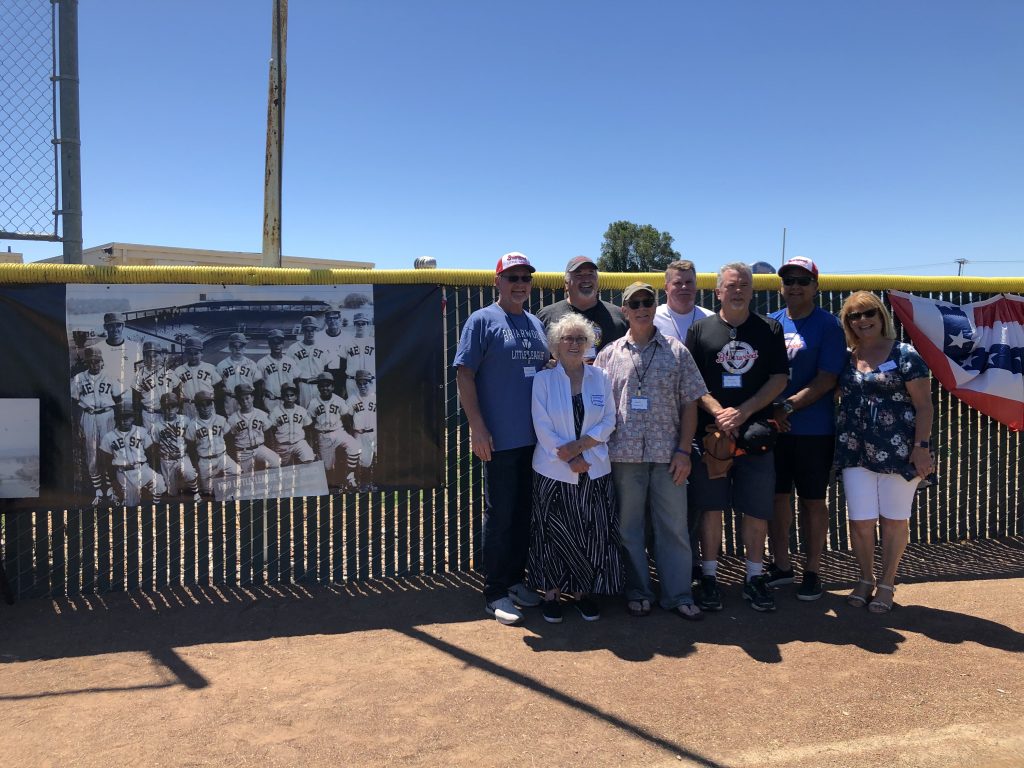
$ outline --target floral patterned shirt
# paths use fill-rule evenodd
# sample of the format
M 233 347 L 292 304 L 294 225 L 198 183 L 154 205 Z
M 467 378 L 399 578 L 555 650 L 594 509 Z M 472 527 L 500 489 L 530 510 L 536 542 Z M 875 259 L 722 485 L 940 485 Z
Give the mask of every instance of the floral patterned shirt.
M 880 474 L 904 474 L 908 467 L 914 442 L 916 412 L 905 384 L 908 381 L 929 376 L 929 371 L 923 360 L 910 344 L 895 342 L 887 360 L 869 373 L 858 371 L 851 355 L 839 376 L 838 385 L 841 399 L 837 423 L 836 468 L 862 467 Z
M 708 393 L 704 381 L 689 350 L 675 338 L 668 338 L 657 329 L 650 341 L 642 348 L 634 344 L 630 334 L 602 347 L 594 365 L 605 370 L 610 379 L 616 407 L 616 427 L 609 440 L 609 457 L 612 462 L 637 463 L 669 463 L 679 442 L 680 420 L 682 407 Z

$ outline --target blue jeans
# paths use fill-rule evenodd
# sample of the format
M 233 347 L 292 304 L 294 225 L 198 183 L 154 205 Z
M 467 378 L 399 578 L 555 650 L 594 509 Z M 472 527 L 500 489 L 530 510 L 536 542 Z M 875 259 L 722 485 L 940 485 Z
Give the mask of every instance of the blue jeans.
M 532 498 L 532 461 L 534 446 L 492 452 L 492 460 L 484 463 L 484 508 L 482 524 L 482 568 L 484 575 L 484 596 L 488 603 L 506 596 L 509 587 L 523 580 L 528 555 Z
M 654 599 L 645 544 L 645 516 L 648 504 L 654 540 L 654 552 L 661 590 L 660 605 L 668 611 L 684 604 L 692 605 L 691 578 L 692 557 L 687 526 L 687 485 L 674 485 L 667 463 L 624 463 L 612 462 L 612 472 L 619 508 L 620 537 L 624 556 L 626 595 L 628 600 Z

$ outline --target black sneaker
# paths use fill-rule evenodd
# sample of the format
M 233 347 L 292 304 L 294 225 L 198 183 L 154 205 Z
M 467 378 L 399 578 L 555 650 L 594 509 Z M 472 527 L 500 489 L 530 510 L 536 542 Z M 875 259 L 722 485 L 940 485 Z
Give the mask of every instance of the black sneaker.
M 699 595 L 697 601 L 698 606 L 703 610 L 708 611 L 719 611 L 723 608 L 720 591 L 717 585 L 717 581 L 715 576 L 702 576 L 700 584 Z
M 743 589 L 743 595 L 744 599 L 750 601 L 751 607 L 758 611 L 774 611 L 776 608 L 775 602 L 768 584 L 766 576 L 762 574 L 754 577 L 745 583 Z
M 584 620 L 589 622 L 598 620 L 601 616 L 600 608 L 593 600 L 585 596 L 575 601 L 575 606 Z
M 823 593 L 823 585 L 817 574 L 809 571 L 804 571 L 802 582 L 797 593 L 797 598 L 802 601 L 813 601 L 822 597 Z
M 563 613 L 560 601 L 557 598 L 552 600 L 544 600 L 542 603 L 542 614 L 545 621 L 549 623 L 557 624 L 563 622 Z
M 775 563 L 771 563 L 768 567 L 765 575 L 767 585 L 774 587 L 777 586 L 794 584 L 794 571 L 791 569 L 787 570 L 783 570 L 777 567 Z

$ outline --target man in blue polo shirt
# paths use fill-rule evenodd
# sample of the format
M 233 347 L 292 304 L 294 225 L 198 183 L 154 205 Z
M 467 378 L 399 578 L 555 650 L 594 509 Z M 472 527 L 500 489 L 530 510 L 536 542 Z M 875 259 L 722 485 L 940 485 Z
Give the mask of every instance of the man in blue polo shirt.
M 499 300 L 471 314 L 463 328 L 454 361 L 460 401 L 469 424 L 472 452 L 483 463 L 485 503 L 482 524 L 482 564 L 486 612 L 504 625 L 515 624 L 523 618 L 518 606 L 539 606 L 541 598 L 522 584 L 528 555 L 532 496 L 532 458 L 536 441 L 531 412 L 533 376 L 545 367 L 549 353 L 543 325 L 524 308 L 530 296 L 534 268 L 524 254 L 514 252 L 503 255 L 496 265 L 495 285 Z
M 787 307 L 770 315 L 783 326 L 790 365 L 790 382 L 773 408 L 780 433 L 774 452 L 776 474 L 774 514 L 768 530 L 773 562 L 768 569 L 768 583 L 773 586 L 793 583 L 794 577 L 788 547 L 793 516 L 791 494 L 795 486 L 799 498 L 807 554 L 798 599 L 808 601 L 822 597 L 823 589 L 819 574 L 821 557 L 828 531 L 828 512 L 826 497 L 833 462 L 835 419 L 832 393 L 847 354 L 843 331 L 834 316 L 816 305 L 818 289 L 818 269 L 812 260 L 798 256 L 789 260 L 777 270 L 782 282 L 780 293 Z

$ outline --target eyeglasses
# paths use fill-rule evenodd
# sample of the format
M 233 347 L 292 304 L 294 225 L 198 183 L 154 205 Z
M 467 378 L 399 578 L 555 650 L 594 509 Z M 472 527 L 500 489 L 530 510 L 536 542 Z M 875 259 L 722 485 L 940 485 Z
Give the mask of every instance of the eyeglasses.
M 647 299 L 631 300 L 627 302 L 627 306 L 631 309 L 635 310 L 641 307 L 650 308 L 654 306 L 655 302 L 654 298 L 645 298 Z
M 875 307 L 858 312 L 850 312 L 845 316 L 850 322 L 854 322 L 862 318 L 867 319 L 872 319 L 877 315 L 878 311 Z
M 511 283 L 517 283 L 521 281 L 525 283 L 529 283 L 532 282 L 532 274 L 527 274 L 523 275 L 502 275 L 502 277 Z
M 561 342 L 573 345 L 584 345 L 587 341 L 587 336 L 561 336 Z
M 796 284 L 802 287 L 809 286 L 813 280 L 813 278 L 805 276 L 799 277 L 783 277 L 782 280 L 783 285 L 790 286 Z

